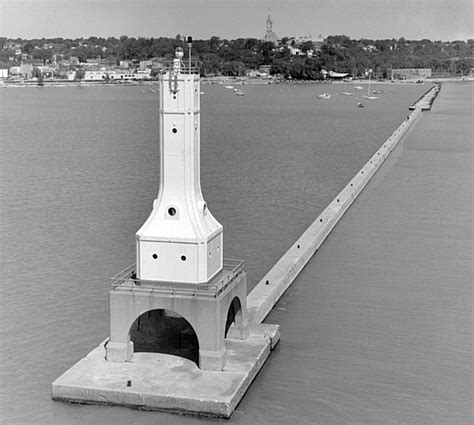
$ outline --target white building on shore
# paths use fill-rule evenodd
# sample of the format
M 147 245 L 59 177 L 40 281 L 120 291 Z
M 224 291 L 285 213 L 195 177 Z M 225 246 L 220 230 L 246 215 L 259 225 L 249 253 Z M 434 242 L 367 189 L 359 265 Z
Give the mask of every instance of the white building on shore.
M 110 71 L 105 70 L 93 71 L 85 71 L 84 81 L 103 81 L 107 80 L 112 81 L 140 81 L 147 80 L 151 79 L 151 70 L 147 70 L 129 71 L 120 70 Z
M 399 69 L 391 69 L 391 78 L 392 80 L 396 79 L 401 80 L 423 80 L 432 77 L 432 72 L 431 68 L 403 68 Z

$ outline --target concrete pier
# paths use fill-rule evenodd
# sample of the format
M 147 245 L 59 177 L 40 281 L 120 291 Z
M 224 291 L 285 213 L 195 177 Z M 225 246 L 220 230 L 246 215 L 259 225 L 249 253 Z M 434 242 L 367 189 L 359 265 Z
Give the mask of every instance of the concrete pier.
M 256 399 L 279 400 L 278 411 L 263 414 L 257 402 L 245 400 L 239 409 L 245 412 L 244 424 L 283 423 L 319 423 L 327 425 L 354 424 L 374 425 L 385 424 L 414 424 L 421 425 L 444 424 L 469 425 L 473 423 L 473 358 L 474 322 L 473 271 L 474 261 L 473 188 L 474 176 L 472 103 L 474 83 L 444 83 L 430 112 L 423 112 L 414 126 L 388 158 L 266 319 L 281 324 L 282 339 L 278 355 L 273 357 L 270 371 L 253 385 L 252 391 Z M 270 386 L 276 387 L 269 395 L 264 390 Z M 293 394 L 291 388 L 301 389 Z
M 407 118 L 383 144 L 380 148 L 367 162 L 356 175 L 316 219 L 292 246 L 254 288 L 247 298 L 247 306 L 249 313 L 249 321 L 256 323 L 262 322 L 282 295 L 292 283 L 344 214 L 400 141 L 418 119 L 423 111 L 429 110 L 440 89 L 440 85 L 435 85 L 414 104 L 414 108 Z

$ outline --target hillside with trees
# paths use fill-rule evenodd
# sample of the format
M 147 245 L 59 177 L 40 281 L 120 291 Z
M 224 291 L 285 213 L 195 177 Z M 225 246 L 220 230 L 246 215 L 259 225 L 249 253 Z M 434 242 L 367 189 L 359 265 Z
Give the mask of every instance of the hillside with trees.
M 373 69 L 375 76 L 382 78 L 389 78 L 391 68 L 432 68 L 433 75 L 448 76 L 466 76 L 471 70 L 472 64 L 474 40 L 445 42 L 441 41 L 393 39 L 388 40 L 352 39 L 344 35 L 334 35 L 326 38 L 322 44 L 317 45 L 310 41 L 299 42 L 294 38 L 284 36 L 277 45 L 252 38 L 241 38 L 233 40 L 226 40 L 215 36 L 207 40 L 194 40 L 193 45 L 193 57 L 199 60 L 201 75 L 243 76 L 249 70 L 254 70 L 263 65 L 270 66 L 271 74 L 277 74 L 285 78 L 311 80 L 322 78 L 321 70 L 350 73 L 354 77 L 363 76 L 367 69 Z M 174 38 L 136 38 L 124 36 L 103 38 L 99 37 L 80 38 L 75 40 L 61 38 L 28 40 L 0 38 L 0 67 L 5 68 L 29 61 L 45 64 L 62 61 L 69 61 L 78 67 L 88 60 L 102 60 L 114 66 L 125 60 L 137 64 L 142 60 L 154 58 L 171 59 L 177 46 L 186 47 L 183 36 L 178 35 Z

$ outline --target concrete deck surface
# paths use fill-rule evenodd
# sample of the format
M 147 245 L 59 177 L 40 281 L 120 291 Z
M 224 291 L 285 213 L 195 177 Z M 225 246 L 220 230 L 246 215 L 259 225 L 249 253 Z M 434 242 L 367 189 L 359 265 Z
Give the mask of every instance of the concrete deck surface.
M 135 353 L 133 362 L 106 362 L 104 344 L 101 344 L 57 379 L 52 385 L 52 399 L 75 403 L 113 405 L 126 406 L 144 410 L 156 410 L 228 418 L 245 393 L 279 339 L 279 327 L 275 325 L 268 325 L 259 324 L 250 326 L 248 339 L 242 340 L 226 339 L 227 361 L 224 371 L 207 371 L 199 369 L 195 363 L 181 357 L 157 353 Z

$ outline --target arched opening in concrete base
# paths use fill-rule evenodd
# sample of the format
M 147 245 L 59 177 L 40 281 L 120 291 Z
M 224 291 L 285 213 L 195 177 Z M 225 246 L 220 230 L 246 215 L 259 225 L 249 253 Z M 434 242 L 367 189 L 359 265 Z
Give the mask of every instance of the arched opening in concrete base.
M 168 354 L 179 356 L 195 362 L 199 368 L 199 344 L 197 336 L 193 328 L 185 318 L 172 311 L 163 309 L 157 309 L 145 312 L 135 320 L 130 329 L 130 338 L 134 345 L 134 352 L 148 352 Z
M 226 321 L 225 332 L 225 337 L 227 337 L 228 332 L 232 324 L 240 328 L 242 324 L 242 312 L 241 303 L 238 297 L 235 297 L 232 301 L 229 307 Z

